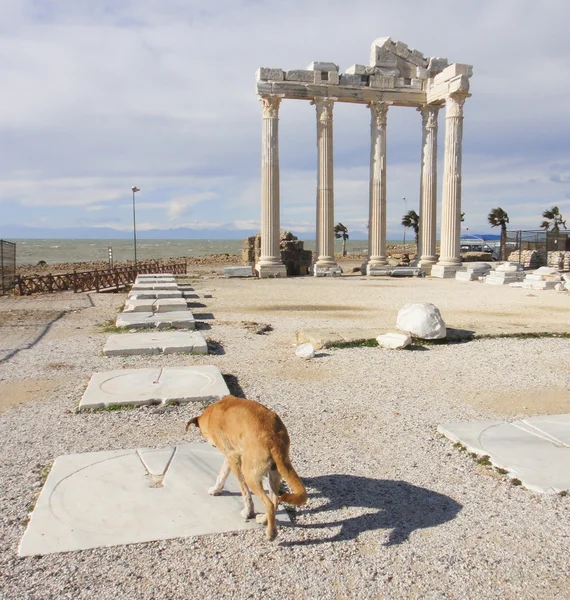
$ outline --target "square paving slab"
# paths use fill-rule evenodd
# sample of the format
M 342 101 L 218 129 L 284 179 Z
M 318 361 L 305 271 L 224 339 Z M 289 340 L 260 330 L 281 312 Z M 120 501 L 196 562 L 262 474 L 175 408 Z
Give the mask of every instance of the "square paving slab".
M 179 290 L 179 286 L 175 283 L 162 282 L 158 283 L 136 283 L 131 287 L 131 291 L 149 291 L 153 290 L 158 291 L 175 291 Z
M 118 370 L 93 374 L 79 404 L 79 409 L 90 409 L 121 405 L 167 404 L 176 402 L 185 403 L 194 401 L 211 402 L 219 400 L 230 393 L 228 388 L 217 366 L 188 366 L 186 367 L 173 367 Z
M 179 311 L 187 309 L 187 301 L 183 298 L 153 299 L 134 299 L 130 298 L 125 301 L 124 312 L 148 312 L 161 313 Z
M 144 312 L 123 312 L 118 315 L 115 324 L 119 328 L 137 329 L 152 328 L 160 329 L 170 327 L 182 329 L 195 329 L 195 320 L 192 312 L 188 310 L 178 311 L 160 313 Z
M 110 335 L 103 349 L 103 354 L 107 356 L 126 355 L 165 354 L 187 352 L 197 354 L 207 354 L 207 343 L 199 332 L 195 331 L 173 332 L 165 332 L 116 334 Z
M 130 300 L 134 300 L 151 299 L 155 300 L 159 299 L 182 298 L 184 294 L 179 290 L 166 291 L 160 290 L 131 290 L 126 297 Z
M 244 504 L 235 477 L 231 473 L 221 495 L 214 497 L 207 494 L 207 489 L 213 485 L 224 459 L 219 451 L 205 443 L 195 443 L 168 448 L 156 449 L 122 450 L 68 455 L 59 457 L 55 461 L 39 497 L 19 548 L 19 557 L 144 542 L 249 529 L 259 529 L 252 537 L 252 542 L 262 543 L 265 527 L 252 520 L 244 521 L 240 514 Z M 280 510 L 277 515 L 278 524 L 290 523 L 287 512 Z M 262 504 L 254 495 L 255 512 L 263 512 Z
M 554 493 L 570 490 L 570 414 L 533 417 L 511 423 L 500 421 L 489 421 L 445 424 L 438 427 L 438 431 L 453 441 L 463 444 L 470 452 L 488 456 L 493 465 L 508 471 L 510 477 L 519 479 L 527 489 L 539 492 Z

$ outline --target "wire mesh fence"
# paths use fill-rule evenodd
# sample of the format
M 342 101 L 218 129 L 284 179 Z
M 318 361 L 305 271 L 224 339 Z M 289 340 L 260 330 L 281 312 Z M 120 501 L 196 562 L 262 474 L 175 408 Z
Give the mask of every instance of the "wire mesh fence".
M 16 281 L 16 243 L 0 240 L 0 294 L 4 295 L 14 289 Z

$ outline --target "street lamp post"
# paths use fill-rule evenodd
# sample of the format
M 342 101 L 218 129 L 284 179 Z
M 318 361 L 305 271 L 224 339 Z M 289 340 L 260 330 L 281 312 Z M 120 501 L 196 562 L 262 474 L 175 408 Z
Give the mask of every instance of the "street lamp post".
M 136 225 L 135 202 L 135 193 L 141 190 L 135 186 L 132 187 L 133 199 L 132 203 L 133 205 L 133 225 L 134 247 L 134 259 L 135 265 L 136 267 L 137 259 L 137 252 L 136 229 Z
M 404 227 L 403 245 L 405 246 L 406 242 L 406 227 Z M 405 209 L 407 215 L 408 210 L 407 209 L 407 202 L 405 197 L 402 198 L 405 204 Z M 405 251 L 405 248 L 404 249 Z

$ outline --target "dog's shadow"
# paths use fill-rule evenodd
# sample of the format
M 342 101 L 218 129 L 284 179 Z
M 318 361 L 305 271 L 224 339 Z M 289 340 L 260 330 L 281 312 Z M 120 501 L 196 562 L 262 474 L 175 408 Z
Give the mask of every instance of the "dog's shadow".
M 285 546 L 307 545 L 343 541 L 357 538 L 361 532 L 376 530 L 390 530 L 386 546 L 396 545 L 406 541 L 414 530 L 437 526 L 455 518 L 462 506 L 451 498 L 428 489 L 412 485 L 403 481 L 384 480 L 348 475 L 335 474 L 331 475 L 303 479 L 308 491 L 309 498 L 325 499 L 325 503 L 308 510 L 300 509 L 299 516 L 328 512 L 340 513 L 352 507 L 366 509 L 367 513 L 323 522 L 304 523 L 297 520 L 295 527 L 309 530 L 325 528 L 340 527 L 339 531 L 331 537 L 308 539 L 300 541 L 281 542 Z

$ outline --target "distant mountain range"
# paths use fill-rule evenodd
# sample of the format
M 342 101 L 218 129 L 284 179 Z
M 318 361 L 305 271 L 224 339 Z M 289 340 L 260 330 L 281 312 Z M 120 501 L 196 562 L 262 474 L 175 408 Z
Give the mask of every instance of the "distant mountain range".
M 130 239 L 134 236 L 132 231 L 124 231 L 106 227 L 102 228 L 87 227 L 50 229 L 46 228 L 36 228 L 19 225 L 0 225 L 0 239 L 8 240 L 25 238 L 36 239 Z M 201 229 L 176 228 L 174 229 L 155 229 L 143 231 L 137 231 L 137 239 L 242 239 L 256 234 L 259 230 Z M 366 235 L 359 232 L 350 233 L 350 239 L 367 239 Z M 315 235 L 292 232 L 301 239 L 313 239 Z

